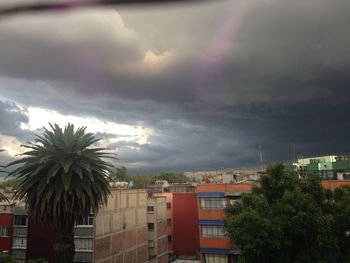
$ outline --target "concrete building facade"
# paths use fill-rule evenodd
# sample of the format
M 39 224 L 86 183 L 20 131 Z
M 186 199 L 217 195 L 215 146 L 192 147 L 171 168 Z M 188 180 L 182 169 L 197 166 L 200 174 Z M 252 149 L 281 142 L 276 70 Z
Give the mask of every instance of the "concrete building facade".
M 140 263 L 147 262 L 148 258 L 147 243 L 147 222 L 146 218 L 147 200 L 147 194 L 146 190 L 135 190 L 113 189 L 107 203 L 107 206 L 103 207 L 95 217 L 93 245 L 94 257 L 94 263 Z
M 166 210 L 167 202 L 167 198 L 164 196 L 152 196 L 147 199 L 148 204 L 147 211 L 148 235 L 148 246 L 149 262 L 166 263 L 168 262 L 169 255 L 168 246 L 167 223 Z
M 81 222 L 78 222 L 74 230 L 75 252 L 74 262 L 116 263 L 143 263 L 148 261 L 148 242 L 147 219 L 146 215 L 147 211 L 147 190 L 112 189 L 106 206 L 101 208 L 99 212 L 96 216 L 91 215 Z M 42 258 L 46 259 L 50 262 L 53 262 L 53 245 L 55 237 L 55 231 L 53 226 L 35 222 L 28 220 L 26 211 L 24 206 L 15 206 L 13 210 L 13 239 L 11 253 L 14 258 L 19 262 L 26 262 L 27 259 Z

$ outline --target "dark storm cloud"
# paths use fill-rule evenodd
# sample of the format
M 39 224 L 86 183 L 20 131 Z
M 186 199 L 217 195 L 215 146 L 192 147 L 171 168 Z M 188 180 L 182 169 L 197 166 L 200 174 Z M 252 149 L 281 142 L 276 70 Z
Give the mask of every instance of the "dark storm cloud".
M 23 139 L 23 137 L 27 137 L 20 127 L 22 123 L 24 124 L 28 122 L 28 118 L 27 117 L 16 104 L 5 101 L 0 101 L 0 134 L 10 136 L 15 136 L 15 137 Z
M 66 114 L 97 117 L 115 122 L 143 126 L 152 130 L 147 144 L 123 140 L 109 146 L 118 151 L 120 162 L 135 171 L 151 171 L 159 169 L 184 170 L 258 166 L 258 144 L 262 145 L 265 162 L 293 159 L 294 149 L 296 154 L 311 155 L 340 153 L 350 149 L 347 132 L 350 128 L 347 119 L 350 108 L 347 100 L 350 96 L 350 35 L 346 32 L 349 21 L 350 2 L 341 0 L 330 1 L 322 0 L 295 1 L 267 0 L 260 1 L 224 1 L 214 4 L 134 9 L 124 8 L 118 11 L 123 21 L 115 14 L 95 14 L 69 15 L 68 22 L 53 18 L 44 18 L 45 23 L 21 17 L 5 23 L 0 22 L 0 86 L 1 94 L 25 105 L 54 109 Z M 168 61 L 158 69 L 144 63 L 146 51 L 152 51 L 157 60 L 166 57 Z M 97 134 L 108 139 L 109 134 Z

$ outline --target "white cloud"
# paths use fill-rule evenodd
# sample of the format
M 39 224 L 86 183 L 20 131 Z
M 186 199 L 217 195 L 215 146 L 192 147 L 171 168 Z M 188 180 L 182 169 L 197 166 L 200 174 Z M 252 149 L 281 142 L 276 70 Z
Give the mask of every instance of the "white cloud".
M 170 62 L 170 61 L 172 57 L 172 53 L 170 52 L 163 52 L 159 54 L 155 54 L 153 51 L 149 50 L 145 53 L 144 59 L 143 61 L 146 67 L 154 68 L 158 68 L 165 65 Z
M 77 127 L 87 127 L 87 132 L 98 133 L 104 133 L 112 136 L 101 140 L 101 144 L 107 146 L 120 140 L 127 141 L 134 141 L 141 144 L 145 144 L 148 143 L 148 139 L 152 131 L 150 129 L 140 126 L 135 126 L 120 124 L 114 122 L 102 120 L 95 117 L 82 117 L 71 115 L 64 115 L 56 111 L 47 109 L 33 107 L 29 107 L 26 112 L 28 119 L 28 124 L 22 124 L 21 128 L 25 130 L 36 131 L 43 127 L 47 127 L 49 123 L 56 123 L 62 127 L 70 123 L 74 124 Z
M 23 153 L 25 149 L 21 147 L 21 142 L 17 139 L 15 137 L 3 135 L 0 134 L 0 149 L 4 150 L 5 154 L 13 157 L 16 155 Z

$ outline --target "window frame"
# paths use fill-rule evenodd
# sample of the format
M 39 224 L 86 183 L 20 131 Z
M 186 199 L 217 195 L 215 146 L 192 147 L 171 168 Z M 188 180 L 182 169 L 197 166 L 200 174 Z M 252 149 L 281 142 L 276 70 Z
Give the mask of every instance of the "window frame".
M 154 213 L 154 206 L 147 206 L 147 213 Z
M 203 197 L 201 198 L 200 199 L 200 208 L 204 210 L 223 210 L 226 208 L 227 204 L 227 198 L 223 197 Z
M 81 222 L 75 222 L 75 226 L 78 227 L 93 227 L 94 225 L 94 216 L 92 215 L 87 216 L 89 217 L 84 217 Z M 83 224 L 80 224 L 81 223 Z
M 203 225 L 201 228 L 201 236 L 205 238 L 222 238 L 226 237 L 224 229 L 222 225 Z
M 210 254 L 206 254 L 205 257 L 205 262 L 208 263 L 226 263 L 230 262 L 228 260 L 228 256 L 226 255 Z
M 19 249 L 27 249 L 27 237 L 25 236 L 14 236 L 12 242 L 12 248 Z M 23 242 L 18 242 L 16 241 L 20 240 Z
M 153 223 L 147 223 L 147 227 L 148 231 L 152 232 L 152 230 L 153 232 L 155 228 L 155 224 Z M 151 226 L 153 227 L 150 227 Z
M 28 225 L 28 217 L 25 215 L 15 215 L 13 221 L 14 219 L 13 224 L 14 226 L 19 227 L 27 227 Z M 20 218 L 25 219 L 25 224 L 16 224 L 19 222 L 16 220 Z
M 148 249 L 153 249 L 155 245 L 155 244 L 154 240 L 148 240 Z
M 0 229 L 0 236 L 3 237 L 10 237 L 10 227 L 6 226 L 1 226 Z M 2 233 L 6 232 L 5 233 L 5 234 Z M 7 231 L 4 231 L 5 230 Z
M 93 238 L 86 238 L 80 237 L 78 238 L 74 238 L 75 251 L 89 251 L 89 252 L 93 251 L 94 245 Z

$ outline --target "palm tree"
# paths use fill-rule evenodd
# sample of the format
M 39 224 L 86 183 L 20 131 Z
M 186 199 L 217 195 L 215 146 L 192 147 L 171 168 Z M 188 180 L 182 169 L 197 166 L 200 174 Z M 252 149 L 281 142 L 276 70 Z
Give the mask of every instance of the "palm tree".
M 60 263 L 73 262 L 75 248 L 73 231 L 75 222 L 86 217 L 92 212 L 96 215 L 101 205 L 105 205 L 110 192 L 109 183 L 109 176 L 112 165 L 103 159 L 108 158 L 116 158 L 104 148 L 90 148 L 97 140 L 92 133 L 85 133 L 86 126 L 75 130 L 73 124 L 68 124 L 63 130 L 56 124 L 50 124 L 51 130 L 44 129 L 43 136 L 37 135 L 35 141 L 22 146 L 30 150 L 22 154 L 22 158 L 11 163 L 7 166 L 20 165 L 9 174 L 18 178 L 19 182 L 15 197 L 26 202 L 28 215 L 35 220 L 46 223 L 53 224 L 56 228 L 56 238 L 54 248 L 54 254 L 55 262 Z
M 3 194 L 5 193 L 0 192 L 0 202 L 7 202 L 9 201 L 5 195 Z M 4 190 L 5 187 L 1 184 L 0 185 L 0 190 Z M 0 168 L 4 168 L 4 166 L 2 165 L 0 165 Z M 0 149 L 0 152 L 2 152 L 5 150 Z M 0 172 L 4 172 L 6 171 L 0 170 Z

